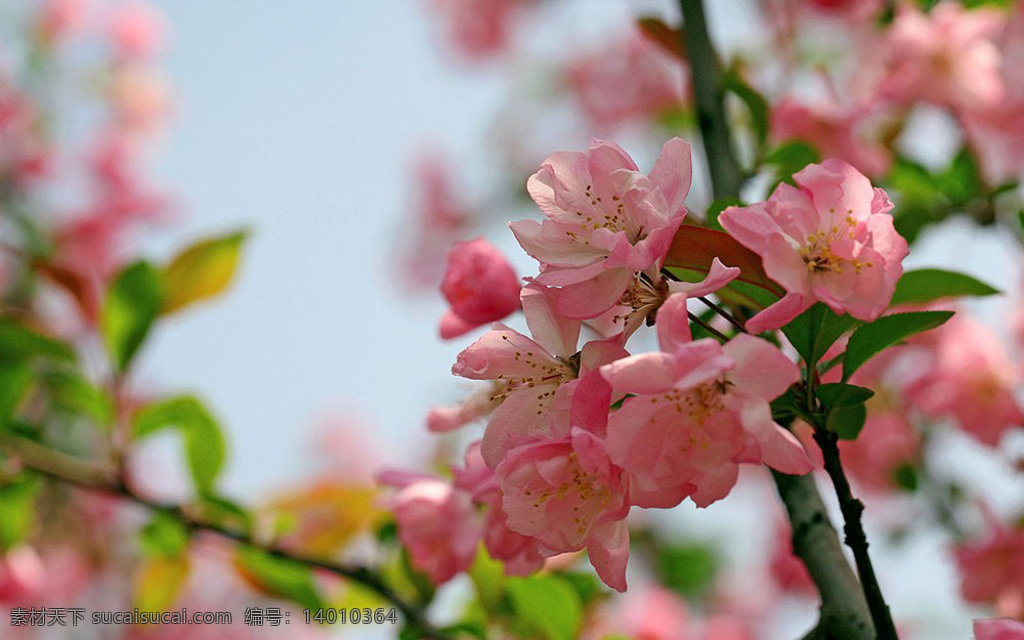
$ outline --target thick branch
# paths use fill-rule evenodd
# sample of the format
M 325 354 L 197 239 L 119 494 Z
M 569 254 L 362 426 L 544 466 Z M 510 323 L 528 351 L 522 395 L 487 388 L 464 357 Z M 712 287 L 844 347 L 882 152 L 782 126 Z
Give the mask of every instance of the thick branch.
M 784 504 L 792 526 L 792 539 L 794 552 L 804 563 L 821 597 L 821 618 L 816 634 L 810 637 L 874 640 L 875 634 L 865 598 L 858 580 L 851 570 L 843 553 L 837 534 L 830 521 L 824 504 L 811 476 L 791 476 L 772 471 L 777 490 Z
M 897 640 L 898 636 L 891 615 L 880 588 L 868 553 L 868 543 L 862 524 L 861 516 L 864 509 L 863 503 L 853 495 L 841 463 L 837 436 L 834 432 L 816 427 L 814 437 L 822 450 L 825 468 L 833 483 L 845 521 L 844 531 L 846 544 L 852 549 L 866 600 L 872 616 L 879 640 Z
M 207 531 L 270 555 L 302 564 L 312 568 L 321 569 L 360 583 L 369 588 L 401 610 L 406 619 L 420 630 L 422 637 L 445 640 L 448 636 L 434 629 L 425 618 L 422 610 L 402 598 L 373 571 L 363 566 L 343 565 L 312 557 L 278 547 L 261 544 L 249 534 L 198 518 L 179 505 L 160 503 L 136 494 L 122 483 L 116 471 L 62 453 L 23 437 L 0 431 L 0 450 L 19 461 L 22 465 L 50 478 L 68 484 L 114 495 L 175 518 L 193 530 Z
M 702 0 L 679 0 L 684 18 L 683 29 L 683 41 L 690 67 L 698 121 L 702 135 L 710 173 L 714 198 L 737 197 L 742 183 L 742 175 L 735 156 L 724 109 L 724 92 L 720 65 L 708 33 Z

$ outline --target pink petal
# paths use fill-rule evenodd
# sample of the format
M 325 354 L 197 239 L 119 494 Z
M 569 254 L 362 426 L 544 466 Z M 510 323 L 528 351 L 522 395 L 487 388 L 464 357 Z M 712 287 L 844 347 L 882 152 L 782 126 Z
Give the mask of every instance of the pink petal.
M 594 529 L 588 549 L 588 557 L 603 582 L 610 587 L 620 592 L 627 591 L 626 572 L 629 555 L 629 533 L 625 520 L 603 523 Z
M 755 393 L 766 401 L 771 401 L 784 393 L 788 387 L 799 379 L 799 368 L 777 348 L 765 340 L 746 334 L 740 334 L 723 346 L 723 351 L 736 362 L 736 367 L 729 379 L 746 391 Z
M 674 357 L 666 353 L 644 353 L 625 358 L 600 368 L 601 374 L 611 383 L 616 395 L 627 393 L 644 394 L 664 393 L 673 387 L 676 379 L 676 366 Z
M 691 298 L 705 296 L 720 289 L 740 276 L 741 270 L 736 267 L 728 267 L 715 257 L 705 279 L 697 283 L 693 283 L 670 281 L 668 283 L 669 291 L 673 293 L 682 293 Z
M 469 323 L 450 309 L 443 315 L 440 326 L 440 338 L 448 340 L 463 335 L 480 325 Z
M 562 287 L 558 300 L 558 312 L 572 318 L 588 318 L 595 317 L 615 305 L 625 291 L 633 277 L 633 273 L 625 268 L 608 269 L 590 280 Z
M 527 324 L 535 340 L 552 354 L 567 358 L 575 353 L 581 326 L 580 321 L 568 318 L 556 312 L 557 299 L 561 296 L 558 291 L 535 284 L 529 284 L 521 290 L 520 298 Z
M 787 324 L 815 303 L 814 299 L 788 292 L 782 299 L 763 310 L 748 320 L 745 325 L 749 332 L 755 334 L 770 330 L 777 329 Z
M 689 324 L 689 318 L 687 308 L 687 295 L 679 293 L 670 295 L 657 312 L 656 329 L 660 348 L 667 353 L 675 352 L 677 348 L 692 341 L 692 336 Z
M 689 144 L 683 140 L 676 137 L 666 142 L 649 175 L 651 180 L 664 196 L 668 204 L 668 210 L 671 215 L 684 210 L 684 201 L 690 189 L 692 178 L 691 149 Z

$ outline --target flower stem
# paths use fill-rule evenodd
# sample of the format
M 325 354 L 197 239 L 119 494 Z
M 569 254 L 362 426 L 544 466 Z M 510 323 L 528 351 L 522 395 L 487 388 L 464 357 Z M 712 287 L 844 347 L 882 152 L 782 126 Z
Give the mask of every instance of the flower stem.
M 75 458 L 23 437 L 0 431 L 0 447 L 6 455 L 13 457 L 25 467 L 54 480 L 78 487 L 113 495 L 174 518 L 192 530 L 206 531 L 275 557 L 286 559 L 313 568 L 323 570 L 362 584 L 393 604 L 402 612 L 408 622 L 417 627 L 421 637 L 437 640 L 447 640 L 449 636 L 435 629 L 426 619 L 423 611 L 399 595 L 374 571 L 364 566 L 340 564 L 308 556 L 276 546 L 260 543 L 247 533 L 196 517 L 180 505 L 161 503 L 136 494 L 122 482 L 119 471 Z

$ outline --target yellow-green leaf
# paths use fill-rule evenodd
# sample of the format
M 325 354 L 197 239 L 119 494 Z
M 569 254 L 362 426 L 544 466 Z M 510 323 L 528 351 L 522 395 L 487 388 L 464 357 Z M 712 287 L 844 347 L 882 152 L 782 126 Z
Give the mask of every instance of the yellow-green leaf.
M 174 605 L 189 574 L 189 562 L 185 556 L 171 558 L 165 557 L 153 557 L 143 562 L 135 577 L 134 586 L 134 604 L 140 611 L 153 612 L 162 612 L 170 610 Z
M 246 232 L 237 232 L 229 235 L 204 239 L 190 246 L 176 256 L 163 271 L 164 298 L 162 311 L 166 314 L 172 313 L 200 301 L 217 296 L 230 285 L 236 272 L 241 253 L 241 248 L 246 236 Z

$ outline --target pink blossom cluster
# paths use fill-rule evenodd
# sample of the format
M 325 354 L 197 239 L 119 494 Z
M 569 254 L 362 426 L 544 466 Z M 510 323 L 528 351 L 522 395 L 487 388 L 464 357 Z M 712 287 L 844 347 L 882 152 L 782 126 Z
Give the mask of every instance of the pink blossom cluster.
M 891 168 L 893 142 L 914 106 L 927 105 L 947 111 L 963 129 L 987 179 L 994 187 L 1024 174 L 1024 130 L 1020 125 L 1024 99 L 1021 80 L 1021 62 L 1024 58 L 1024 2 L 1011 3 L 1009 10 L 990 6 L 968 8 L 952 0 L 943 0 L 927 11 L 912 2 L 898 3 L 892 23 L 881 26 L 877 19 L 884 3 L 871 1 L 845 2 L 765 2 L 781 41 L 794 50 L 798 27 L 827 14 L 841 21 L 850 46 L 846 59 L 856 62 L 852 71 L 836 68 L 825 71 L 816 65 L 814 81 L 824 79 L 822 92 L 795 92 L 780 96 L 772 113 L 772 135 L 778 142 L 794 139 L 809 143 L 824 155 L 842 158 L 872 177 L 881 177 Z M 788 72 L 799 78 L 797 64 L 799 57 L 794 51 Z M 794 82 L 794 86 L 805 86 L 814 82 Z
M 57 208 L 61 213 L 51 228 L 35 230 L 48 243 L 49 259 L 37 267 L 42 274 L 71 295 L 84 321 L 94 322 L 105 280 L 122 264 L 131 235 L 141 226 L 159 219 L 168 208 L 168 198 L 147 183 L 142 170 L 147 149 L 170 112 L 169 87 L 153 66 L 165 38 L 166 27 L 157 11 L 144 3 L 86 3 L 79 0 L 47 0 L 29 17 L 37 64 L 24 69 L 0 67 L 0 176 L 8 187 L 2 206 L 22 211 L 32 223 L 41 208 Z M 90 88 L 89 102 L 96 106 L 83 135 L 62 135 L 63 127 L 48 95 L 38 93 L 39 88 L 58 81 L 53 69 L 65 55 L 99 48 L 97 82 L 82 83 Z M 75 185 L 72 198 L 68 198 L 69 185 Z
M 862 319 L 876 319 L 888 306 L 907 248 L 893 228 L 888 198 L 850 165 L 833 159 L 797 174 L 797 187 L 781 186 L 767 202 L 726 211 L 720 219 L 733 236 L 760 256 L 767 272 L 788 294 L 746 323 L 749 329 L 726 340 L 693 337 L 687 301 L 718 291 L 740 276 L 741 269 L 714 258 L 701 282 L 680 282 L 665 265 L 676 236 L 688 233 L 684 221 L 691 178 L 690 148 L 682 139 L 671 139 L 646 175 L 617 144 L 595 140 L 586 152 L 557 152 L 527 182 L 528 191 L 545 218 L 509 224 L 521 247 L 539 263 L 539 272 L 517 293 L 529 335 L 499 322 L 459 354 L 452 373 L 487 384 L 462 405 L 434 410 L 428 423 L 432 431 L 447 431 L 479 418 L 487 418 L 484 433 L 452 480 L 389 471 L 381 481 L 399 489 L 391 500 L 401 537 L 417 566 L 439 583 L 470 567 L 479 541 L 513 573 L 539 568 L 543 559 L 584 549 L 604 583 L 624 591 L 630 538 L 626 520 L 631 508 L 672 508 L 688 498 L 701 508 L 727 496 L 737 482 L 741 465 L 766 465 L 789 475 L 810 472 L 812 459 L 794 435 L 773 420 L 770 403 L 800 378 L 799 369 L 776 345 L 752 333 L 778 328 L 818 300 Z M 513 306 L 493 304 L 511 290 L 504 259 L 480 241 L 454 248 L 444 289 L 456 316 L 479 324 L 489 310 L 496 321 Z M 632 335 L 646 324 L 656 324 L 657 351 L 631 354 L 626 349 Z

